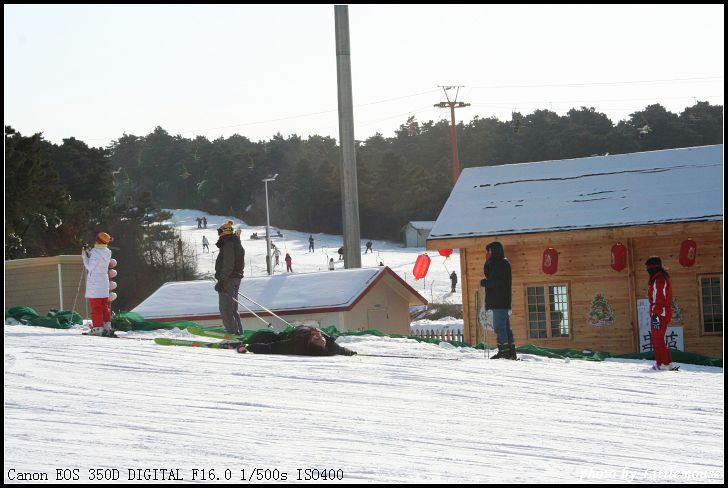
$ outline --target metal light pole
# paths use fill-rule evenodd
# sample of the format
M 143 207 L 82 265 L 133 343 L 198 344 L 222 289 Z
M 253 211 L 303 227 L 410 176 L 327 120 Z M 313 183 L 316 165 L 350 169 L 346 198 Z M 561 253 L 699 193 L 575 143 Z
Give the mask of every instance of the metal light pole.
M 270 239 L 270 230 L 268 196 L 267 183 L 275 181 L 278 174 L 276 174 L 271 177 L 262 180 L 265 184 L 266 206 L 266 249 L 267 253 L 266 264 L 268 276 L 272 274 L 271 264 Z

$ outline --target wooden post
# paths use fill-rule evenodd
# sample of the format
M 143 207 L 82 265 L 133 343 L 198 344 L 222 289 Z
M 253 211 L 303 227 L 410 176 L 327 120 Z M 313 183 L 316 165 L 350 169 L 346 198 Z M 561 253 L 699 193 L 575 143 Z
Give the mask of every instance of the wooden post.
M 473 339 L 470 317 L 470 307 L 469 303 L 470 299 L 469 281 L 467 271 L 467 256 L 468 252 L 466 248 L 460 248 L 459 250 L 461 271 L 460 275 L 463 312 L 463 342 L 471 343 Z
M 634 238 L 627 238 L 627 246 L 628 252 L 627 269 L 628 273 L 627 277 L 628 285 L 628 294 L 630 302 L 629 308 L 630 312 L 630 320 L 632 328 L 632 348 L 633 352 L 639 352 L 639 322 L 637 313 L 636 294 L 636 286 L 635 265 L 634 261 L 635 257 L 634 252 Z

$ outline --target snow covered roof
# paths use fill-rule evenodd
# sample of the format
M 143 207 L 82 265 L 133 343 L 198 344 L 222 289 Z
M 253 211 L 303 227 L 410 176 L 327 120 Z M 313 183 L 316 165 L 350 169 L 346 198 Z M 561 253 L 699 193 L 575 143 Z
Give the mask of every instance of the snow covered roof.
M 435 221 L 411 221 L 406 225 L 409 225 L 418 230 L 428 230 L 432 229 L 435 224 Z
M 718 145 L 584 158 L 470 168 L 463 171 L 438 218 L 428 240 L 578 229 L 630 226 L 634 225 L 723 219 L 723 147 Z
M 297 314 L 318 311 L 343 311 L 351 309 L 375 283 L 385 276 L 392 276 L 410 293 L 410 303 L 427 304 L 426 300 L 388 267 L 341 270 L 311 273 L 290 274 L 245 278 L 241 282 L 240 293 L 279 314 Z M 218 294 L 214 291 L 214 284 L 212 280 L 172 282 L 163 285 L 132 311 L 140 314 L 147 319 L 155 319 L 191 317 L 219 316 Z M 238 297 L 241 304 L 258 313 L 263 312 L 263 308 L 251 302 Z M 242 305 L 238 310 L 243 314 L 248 311 Z

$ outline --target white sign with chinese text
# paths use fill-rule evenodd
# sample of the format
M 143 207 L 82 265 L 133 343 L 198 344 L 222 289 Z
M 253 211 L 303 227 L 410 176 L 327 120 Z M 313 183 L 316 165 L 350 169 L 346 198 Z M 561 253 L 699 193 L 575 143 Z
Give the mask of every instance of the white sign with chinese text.
M 637 303 L 639 330 L 639 352 L 649 352 L 653 350 L 650 335 L 650 326 L 649 303 L 649 299 L 639 299 Z M 683 327 L 668 327 L 665 339 L 669 348 L 684 351 L 684 336 Z

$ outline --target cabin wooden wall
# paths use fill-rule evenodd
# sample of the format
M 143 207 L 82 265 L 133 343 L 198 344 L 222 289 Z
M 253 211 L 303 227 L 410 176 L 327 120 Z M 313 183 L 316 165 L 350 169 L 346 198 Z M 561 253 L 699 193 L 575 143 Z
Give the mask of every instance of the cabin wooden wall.
M 475 292 L 479 291 L 481 303 L 483 290 L 478 284 L 482 278 L 486 244 L 495 240 L 502 242 L 512 267 L 513 279 L 513 312 L 511 323 L 517 345 L 531 343 L 549 347 L 566 347 L 606 351 L 615 354 L 638 352 L 639 345 L 636 300 L 646 298 L 648 277 L 643 263 L 651 255 L 659 255 L 673 280 L 673 293 L 682 308 L 686 351 L 722 357 L 723 334 L 706 334 L 701 331 L 699 276 L 703 274 L 718 274 L 722 277 L 722 246 L 723 226 L 721 221 L 639 226 L 620 228 L 585 230 L 428 241 L 428 249 L 460 247 L 466 341 L 471 343 L 482 342 L 482 329 L 476 326 Z M 532 339 L 528 337 L 526 287 L 531 285 L 568 284 L 571 335 L 567 338 Z M 586 323 L 592 302 L 597 294 L 602 294 L 613 308 L 616 320 L 613 326 L 595 327 Z M 684 268 L 678 262 L 680 243 L 689 237 L 697 242 L 697 259 L 694 267 Z M 618 273 L 611 268 L 611 246 L 620 241 L 628 247 L 628 266 Z M 558 271 L 553 275 L 543 274 L 541 265 L 543 250 L 553 246 L 559 253 Z M 495 338 L 488 336 L 489 344 L 495 344 Z
M 5 261 L 4 267 L 5 273 L 5 309 L 20 306 L 27 306 L 33 308 L 39 315 L 44 316 L 52 309 L 73 310 L 85 317 L 89 317 L 88 302 L 85 296 L 85 279 L 81 280 L 85 272 L 80 254 L 78 255 L 62 255 L 51 257 L 21 259 Z

